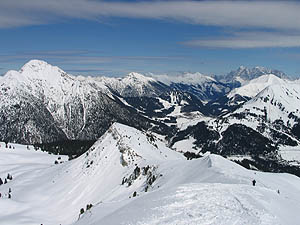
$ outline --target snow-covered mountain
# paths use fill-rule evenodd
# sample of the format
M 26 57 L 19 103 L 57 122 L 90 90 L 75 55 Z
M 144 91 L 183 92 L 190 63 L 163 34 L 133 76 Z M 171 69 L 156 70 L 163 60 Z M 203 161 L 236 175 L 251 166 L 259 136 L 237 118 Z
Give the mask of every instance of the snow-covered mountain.
M 10 71 L 1 79 L 0 88 L 1 93 L 0 118 L 1 129 L 0 130 L 0 136 L 2 140 L 15 141 L 21 143 L 48 142 L 67 139 L 84 139 L 95 140 L 103 134 L 114 121 L 118 121 L 138 127 L 149 127 L 147 120 L 125 105 L 108 91 L 108 87 L 101 83 L 97 82 L 91 82 L 91 78 L 84 79 L 81 77 L 76 77 L 66 73 L 57 67 L 49 65 L 45 62 L 37 60 L 32 60 L 22 67 L 20 71 Z
M 139 97 L 143 96 L 152 97 L 161 95 L 161 94 L 167 90 L 169 90 L 168 86 L 150 77 L 147 77 L 141 74 L 135 72 L 131 72 L 126 76 L 122 78 L 116 78 L 102 77 L 96 78 L 96 82 L 97 81 L 104 85 L 115 93 L 118 93 L 120 96 L 125 97 Z
M 18 71 L 8 71 L 0 80 L 1 93 L 0 120 L 1 127 L 0 132 L 0 139 L 23 143 L 46 142 L 69 139 L 85 139 L 94 140 L 104 133 L 112 122 L 117 121 L 141 128 L 150 128 L 150 123 L 153 115 L 161 121 L 166 120 L 173 122 L 173 115 L 180 113 L 202 113 L 203 101 L 215 96 L 224 93 L 224 85 L 219 85 L 214 79 L 200 74 L 185 74 L 180 83 L 165 84 L 152 78 L 133 72 L 122 78 L 94 77 L 73 76 L 54 66 L 39 60 L 31 60 Z M 170 131 L 159 122 L 152 122 L 158 130 Z M 195 76 L 199 76 L 199 84 L 190 82 Z
M 260 67 L 259 66 L 251 68 L 248 68 L 244 66 L 240 66 L 238 69 L 230 72 L 227 75 L 216 77 L 220 80 L 227 83 L 230 82 L 236 83 L 240 83 L 240 85 L 243 85 L 250 81 L 263 75 L 272 74 L 273 74 L 278 77 L 284 79 L 288 79 L 288 76 L 284 73 L 282 71 Z
M 290 224 L 295 224 L 299 221 L 300 175 L 300 82 L 289 81 L 283 73 L 258 67 L 252 69 L 242 68 L 221 80 L 198 73 L 186 73 L 175 78 L 151 75 L 150 77 L 133 72 L 122 78 L 73 76 L 54 66 L 40 60 L 31 60 L 18 71 L 10 71 L 0 78 L 0 140 L 27 143 L 43 142 L 52 144 L 51 149 L 59 149 L 64 147 L 55 141 L 63 140 L 95 140 L 94 146 L 77 158 L 68 162 L 67 157 L 43 153 L 35 147 L 0 142 L 0 177 L 3 182 L 0 186 L 0 224 L 72 224 L 76 225 L 109 224 Z M 297 175 L 263 173 L 258 171 L 285 172 Z M 251 185 L 255 178 L 256 186 Z M 8 173 L 14 178 L 9 180 Z
M 267 75 L 262 75 L 257 78 L 251 80 L 246 82 L 245 84 L 240 87 L 235 88 L 227 94 L 215 100 L 208 103 L 205 110 L 212 115 L 219 115 L 228 113 L 232 112 L 238 108 L 243 104 L 256 96 L 260 92 L 266 88 L 273 85 L 279 85 L 277 84 L 288 85 L 296 82 L 286 79 L 282 79 L 272 74 L 265 74 Z
M 160 75 L 151 74 L 152 77 L 161 82 L 169 85 L 173 83 L 180 83 L 188 85 L 200 85 L 204 84 L 208 82 L 213 82 L 217 81 L 213 78 L 209 76 L 202 74 L 198 72 L 192 73 L 191 73 L 186 72 L 181 74 L 175 75 L 168 75 L 164 74 Z
M 281 146 L 287 146 L 291 147 L 295 146 L 299 147 L 300 143 L 300 136 L 298 132 L 300 119 L 300 112 L 299 108 L 300 102 L 300 84 L 282 83 L 283 84 L 270 85 L 257 94 L 254 98 L 247 102 L 234 112 L 224 117 L 227 124 L 239 123 L 243 124 L 257 131 L 271 140 L 281 149 Z
M 72 76 L 59 68 L 38 60 L 31 60 L 18 71 L 10 71 L 4 76 L 0 78 L 0 139 L 23 143 L 32 143 L 41 142 L 46 143 L 64 140 L 96 140 L 108 129 L 113 122 L 120 122 L 142 130 L 151 130 L 162 135 L 169 141 L 169 145 L 181 152 L 197 154 L 209 151 L 226 156 L 239 155 L 269 155 L 274 160 L 282 163 L 280 157 L 289 155 L 281 149 L 297 148 L 300 139 L 299 132 L 299 82 L 280 78 L 286 75 L 277 71 L 257 67 L 251 70 L 242 67 L 231 77 L 244 79 L 244 85 L 234 89 L 234 83 L 223 83 L 216 79 L 199 73 L 186 73 L 176 77 L 156 75 L 147 76 L 133 72 L 122 78 Z M 271 71 L 275 74 L 265 74 Z
M 4 180 L 8 173 L 14 178 L 0 185 L 1 200 L 0 205 L 0 224 L 30 225 L 35 224 L 83 224 L 87 225 L 98 224 L 229 224 L 237 223 L 246 224 L 295 224 L 299 219 L 300 181 L 298 177 L 286 174 L 273 174 L 248 170 L 217 155 L 207 154 L 199 160 L 187 160 L 180 154 L 166 147 L 164 143 L 151 133 L 144 133 L 133 128 L 116 123 L 94 144 L 87 153 L 76 159 L 69 161 L 63 156 L 56 156 L 34 150 L 32 146 L 23 146 L 9 143 L 10 148 L 5 148 L 5 143 L 0 143 L 0 154 L 2 161 L 0 165 L 0 177 Z M 251 185 L 255 178 L 256 186 Z
M 224 83 L 219 82 L 215 79 L 213 77 L 209 76 L 197 72 L 195 73 L 188 73 L 178 74 L 173 76 L 167 75 L 151 75 L 158 80 L 168 85 L 174 89 L 178 91 L 182 91 L 187 92 L 194 95 L 204 102 L 206 102 L 217 98 L 223 95 L 231 90 L 230 86 Z
M 30 152 L 24 145 L 23 149 L 18 145 L 8 144 L 13 147 L 6 148 L 4 143 L 0 144 L 0 150 L 1 158 L 8 158 L 2 165 L 0 176 L 3 180 L 6 173 L 11 173 L 14 179 L 6 185 L 0 186 L 0 192 L 5 194 L 8 186 L 12 188 L 12 202 L 8 198 L 5 204 L 0 202 L 0 207 L 2 210 L 1 203 L 5 205 L 10 204 L 12 209 L 0 212 L 0 218 L 7 217 L 6 224 L 33 224 L 37 223 L 54 224 L 68 224 L 77 221 L 81 207 L 85 209 L 87 204 L 91 204 L 96 205 L 102 202 L 110 202 L 126 200 L 136 192 L 140 194 L 157 189 L 154 184 L 161 178 L 158 168 L 162 162 L 177 160 L 184 161 L 184 157 L 172 150 L 166 147 L 164 143 L 150 133 L 145 133 L 130 127 L 121 124 L 115 123 L 108 130 L 90 149 L 87 153 L 76 159 L 66 163 L 65 157 L 57 156 L 49 156 L 49 160 L 41 161 L 37 160 L 39 154 L 43 157 L 48 154 L 43 155 L 39 151 L 35 156 L 33 147 L 29 146 Z M 18 217 L 10 216 L 18 213 Z M 30 212 L 24 210 L 25 206 Z M 60 213 L 58 209 L 64 209 Z M 28 221 L 23 219 L 28 217 Z M 17 166 L 19 163 L 21 167 Z
M 292 83 L 291 81 L 279 78 L 279 77 L 272 74 L 267 74 L 251 80 L 246 84 L 238 88 L 236 88 L 229 93 L 228 96 L 230 98 L 234 96 L 235 95 L 239 95 L 244 97 L 248 97 L 250 98 L 254 97 L 260 92 L 266 88 L 266 87 L 274 85 L 286 84 Z
M 300 116 L 300 111 L 299 107 L 300 103 L 300 85 L 296 83 L 287 80 L 283 80 L 273 75 L 265 75 L 253 80 L 248 84 L 232 91 L 229 95 L 239 94 L 251 98 L 251 99 L 242 105 L 242 106 L 232 113 L 225 116 L 224 117 L 227 123 L 231 124 L 238 121 L 259 131 L 258 127 L 263 123 L 268 125 L 267 127 L 274 126 L 276 130 L 290 130 L 299 122 Z
M 238 96 L 245 95 L 244 100 L 231 112 L 219 115 L 217 118 L 196 124 L 178 132 L 171 140 L 171 146 L 180 151 L 184 146 L 186 152 L 202 153 L 208 151 L 227 156 L 248 156 L 247 162 L 242 159 L 244 165 L 253 166 L 262 170 L 273 171 L 289 171 L 296 174 L 300 174 L 297 168 L 290 168 L 289 165 L 295 165 L 299 166 L 300 159 L 299 155 L 300 151 L 300 137 L 299 133 L 300 129 L 300 87 L 298 83 L 293 83 L 289 81 L 281 79 L 273 75 L 264 75 L 233 91 L 232 98 Z

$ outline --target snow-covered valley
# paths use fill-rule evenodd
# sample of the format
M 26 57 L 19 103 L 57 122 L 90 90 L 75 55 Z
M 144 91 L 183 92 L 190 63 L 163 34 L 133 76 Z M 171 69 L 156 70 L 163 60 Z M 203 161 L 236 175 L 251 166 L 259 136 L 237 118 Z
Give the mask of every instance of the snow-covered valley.
M 91 148 L 87 153 L 74 160 L 68 161 L 66 156 L 51 155 L 45 152 L 37 151 L 31 146 L 8 144 L 12 148 L 6 148 L 3 142 L 0 148 L 0 177 L 4 180 L 9 172 L 13 178 L 5 184 L 0 185 L 0 224 L 23 225 L 40 224 L 46 225 L 65 224 L 87 225 L 92 224 L 251 224 L 296 224 L 300 219 L 299 213 L 300 207 L 300 179 L 294 175 L 266 173 L 246 169 L 220 156 L 212 154 L 206 154 L 201 159 L 188 160 L 180 154 L 166 147 L 164 142 L 151 133 L 142 132 L 127 126 L 115 123 Z M 256 186 L 251 185 L 255 178 Z M 7 198 L 10 189 L 11 198 Z M 80 209 L 84 211 L 80 216 Z

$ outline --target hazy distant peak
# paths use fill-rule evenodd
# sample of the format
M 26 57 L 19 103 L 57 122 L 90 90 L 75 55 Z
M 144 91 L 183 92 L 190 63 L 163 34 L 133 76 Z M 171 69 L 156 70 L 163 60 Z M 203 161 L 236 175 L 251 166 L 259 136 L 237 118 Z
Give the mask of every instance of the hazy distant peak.
M 192 73 L 188 72 L 187 72 L 174 76 L 165 74 L 163 75 L 151 75 L 154 77 L 159 81 L 168 85 L 172 83 L 180 83 L 192 85 L 196 85 L 201 84 L 207 82 L 211 82 L 215 81 L 215 79 L 209 76 L 203 74 L 199 72 Z
M 137 82 L 142 83 L 155 82 L 155 80 L 153 78 L 145 76 L 145 75 L 135 72 L 130 72 L 128 75 L 123 78 L 123 81 L 126 82 L 126 81 L 131 82 Z
M 269 74 L 273 74 L 278 77 L 281 78 L 287 79 L 288 77 L 284 72 L 274 69 L 269 69 L 264 67 L 258 66 L 256 66 L 252 68 L 248 68 L 244 66 L 240 66 L 237 70 L 234 70 L 228 73 L 225 77 L 226 80 L 240 80 L 249 81 L 253 79 L 257 78 L 263 75 Z

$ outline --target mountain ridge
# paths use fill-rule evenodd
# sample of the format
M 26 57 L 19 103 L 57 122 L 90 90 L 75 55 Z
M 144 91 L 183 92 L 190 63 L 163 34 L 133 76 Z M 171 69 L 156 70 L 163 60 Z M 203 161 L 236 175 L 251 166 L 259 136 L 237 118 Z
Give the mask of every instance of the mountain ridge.
M 299 129 L 299 83 L 285 79 L 279 78 L 280 74 L 265 74 L 258 76 L 258 73 L 271 71 L 263 68 L 256 67 L 254 77 L 258 77 L 248 81 L 244 85 L 235 87 L 233 83 L 224 83 L 199 73 L 185 74 L 177 79 L 184 83 L 172 83 L 168 86 L 152 77 L 148 77 L 138 73 L 131 73 L 123 78 L 93 77 L 72 76 L 58 68 L 37 60 L 29 61 L 20 71 L 9 71 L 6 76 L 0 78 L 0 97 L 2 101 L 0 108 L 0 139 L 10 141 L 25 143 L 48 143 L 66 140 L 96 140 L 115 122 L 123 123 L 145 131 L 152 131 L 164 136 L 168 144 L 178 150 L 197 157 L 203 153 L 209 151 L 227 156 L 234 154 L 258 154 L 268 157 L 265 153 L 270 153 L 271 159 L 282 163 L 280 149 L 299 147 L 299 137 L 297 133 Z M 250 70 L 241 66 L 239 76 L 245 71 L 247 76 Z M 199 77 L 200 84 L 194 83 L 188 78 Z M 55 79 L 51 79 L 51 71 L 54 71 Z M 252 135 L 247 143 L 240 140 L 247 140 L 247 136 Z M 255 139 L 260 140 L 259 144 L 255 143 Z M 230 144 L 230 139 L 235 145 Z

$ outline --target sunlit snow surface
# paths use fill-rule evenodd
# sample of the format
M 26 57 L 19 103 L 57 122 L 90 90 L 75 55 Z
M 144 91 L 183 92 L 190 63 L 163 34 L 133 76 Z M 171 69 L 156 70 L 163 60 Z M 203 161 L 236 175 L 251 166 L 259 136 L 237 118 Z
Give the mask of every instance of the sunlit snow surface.
M 291 81 L 285 80 L 282 79 L 272 74 L 267 74 L 269 75 L 263 75 L 257 78 L 252 80 L 247 84 L 246 84 L 241 87 L 235 89 L 231 91 L 228 95 L 229 98 L 235 96 L 233 95 L 238 94 L 242 96 L 253 97 L 257 96 L 256 95 L 267 87 L 271 85 L 284 85 L 288 83 L 292 83 Z
M 29 151 L 25 146 L 10 144 L 16 149 L 6 149 L 2 142 L 0 149 L 0 176 L 3 180 L 8 173 L 12 174 L 13 180 L 0 186 L 0 192 L 5 195 L 11 187 L 11 200 L 4 196 L 0 199 L 0 224 L 7 225 L 22 224 L 26 225 L 41 224 L 47 225 L 68 224 L 84 225 L 151 224 L 238 224 L 297 224 L 300 219 L 300 179 L 294 175 L 265 173 L 247 170 L 228 160 L 216 155 L 208 155 L 196 160 L 187 160 L 178 153 L 166 148 L 164 143 L 156 138 L 150 140 L 149 135 L 135 129 L 119 124 L 114 124 L 106 134 L 96 142 L 89 153 L 69 162 L 63 156 L 60 161 L 57 156 L 34 150 L 31 146 Z M 150 165 L 155 167 L 158 177 L 146 193 L 144 190 L 146 179 L 141 175 L 133 182 L 131 186 L 121 185 L 122 178 L 131 175 L 136 165 L 140 167 Z M 90 203 L 94 204 L 92 208 L 79 217 L 79 211 Z M 253 178 L 257 181 L 257 185 L 253 188 L 252 183 Z M 137 191 L 137 197 L 132 197 L 133 191 Z M 64 162 L 54 165 L 55 160 Z

